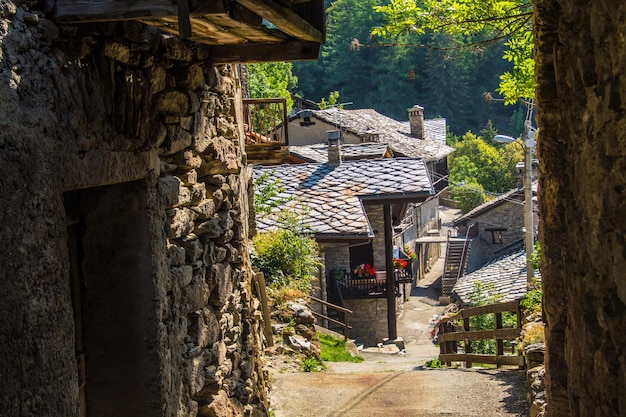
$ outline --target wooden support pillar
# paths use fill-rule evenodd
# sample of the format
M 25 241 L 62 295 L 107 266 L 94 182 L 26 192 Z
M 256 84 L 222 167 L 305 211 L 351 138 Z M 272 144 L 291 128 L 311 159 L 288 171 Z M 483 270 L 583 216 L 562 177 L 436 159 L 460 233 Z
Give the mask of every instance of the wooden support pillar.
M 387 302 L 388 339 L 393 340 L 397 340 L 396 306 L 395 293 L 395 280 L 393 268 L 393 239 L 392 220 L 391 203 L 385 203 L 383 207 L 384 215 L 384 228 L 385 250 L 386 280 Z

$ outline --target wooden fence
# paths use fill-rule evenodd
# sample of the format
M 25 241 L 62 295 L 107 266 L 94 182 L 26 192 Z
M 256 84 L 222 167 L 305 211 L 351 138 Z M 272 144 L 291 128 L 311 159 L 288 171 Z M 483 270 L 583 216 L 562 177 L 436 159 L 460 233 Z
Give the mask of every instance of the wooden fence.
M 449 366 L 454 361 L 464 361 L 466 367 L 471 367 L 473 363 L 494 364 L 498 367 L 505 365 L 515 365 L 524 368 L 524 357 L 516 354 L 504 354 L 504 341 L 517 339 L 521 333 L 521 324 L 522 316 L 518 300 L 509 302 L 493 304 L 463 309 L 453 316 L 440 319 L 438 340 L 440 344 L 440 351 L 439 360 Z M 476 316 L 486 314 L 495 314 L 495 328 L 490 330 L 470 330 L 470 318 Z M 495 355 L 472 353 L 472 342 L 478 340 L 495 340 L 496 350 Z M 503 327 L 502 312 L 514 312 L 516 316 L 516 327 Z M 464 352 L 458 353 L 458 342 L 463 342 Z M 464 323 L 462 327 L 453 323 L 460 320 Z

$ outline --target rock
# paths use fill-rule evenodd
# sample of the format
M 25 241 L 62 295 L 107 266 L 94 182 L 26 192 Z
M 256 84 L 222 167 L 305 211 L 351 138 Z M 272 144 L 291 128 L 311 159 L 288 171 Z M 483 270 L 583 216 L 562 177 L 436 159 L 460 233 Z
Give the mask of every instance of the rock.
M 311 343 L 305 338 L 301 336 L 297 335 L 291 335 L 286 338 L 289 342 L 290 346 L 296 350 L 303 351 L 307 351 L 311 349 Z

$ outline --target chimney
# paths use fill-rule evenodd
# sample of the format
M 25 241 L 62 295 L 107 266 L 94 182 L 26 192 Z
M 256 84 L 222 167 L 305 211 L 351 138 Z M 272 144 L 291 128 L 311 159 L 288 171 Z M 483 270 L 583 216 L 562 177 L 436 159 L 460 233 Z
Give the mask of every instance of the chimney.
M 340 142 L 341 132 L 338 130 L 331 131 L 326 131 L 326 141 L 328 145 L 328 163 L 336 165 L 341 164 L 341 149 Z
M 410 127 L 410 135 L 419 139 L 425 139 L 424 128 L 424 123 L 423 106 L 415 105 L 407 110 L 408 112 L 408 116 Z

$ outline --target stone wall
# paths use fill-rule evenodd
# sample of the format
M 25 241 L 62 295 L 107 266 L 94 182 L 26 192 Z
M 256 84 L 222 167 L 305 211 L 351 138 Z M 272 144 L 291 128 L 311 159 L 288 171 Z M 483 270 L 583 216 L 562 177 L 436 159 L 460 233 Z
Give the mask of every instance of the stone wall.
M 626 3 L 620 0 L 596 1 L 538 0 L 535 4 L 535 44 L 539 136 L 537 148 L 540 165 L 540 239 L 543 253 L 542 266 L 546 328 L 546 379 L 548 416 L 626 416 L 626 281 L 623 274 L 626 269 L 626 200 L 624 196 L 626 188 L 626 121 L 624 103 L 626 99 L 624 34 L 626 30 Z
M 0 391 L 3 415 L 78 416 L 81 403 L 90 415 L 182 416 L 265 415 L 267 411 L 267 377 L 262 368 L 262 344 L 257 301 L 250 287 L 251 272 L 247 251 L 249 174 L 245 167 L 239 84 L 235 67 L 211 65 L 208 50 L 136 22 L 59 26 L 47 18 L 48 10 L 31 10 L 4 0 L 0 4 L 0 164 L 1 234 L 0 351 L 5 363 Z
M 386 267 L 385 240 L 384 215 L 383 205 L 377 204 L 370 204 L 365 207 L 368 219 L 375 235 L 372 241 L 372 245 L 374 265 L 377 271 L 384 271 Z
M 388 336 L 387 317 L 387 303 L 386 298 L 372 298 L 368 299 L 349 299 L 345 300 L 346 307 L 354 312 L 350 317 L 350 323 L 353 327 L 350 333 L 350 339 L 356 339 L 357 343 L 369 346 L 375 346 Z
M 468 268 L 469 273 L 481 267 L 496 257 L 496 252 L 504 247 L 524 238 L 524 216 L 523 195 L 522 200 L 517 202 L 507 202 L 500 204 L 486 212 L 473 218 L 469 223 L 477 223 L 469 233 L 475 233 L 476 226 L 478 229 L 478 235 L 473 239 L 478 241 L 476 246 L 473 246 L 470 255 L 470 264 L 477 266 L 473 269 Z M 492 229 L 495 228 L 506 228 L 501 231 L 502 243 L 494 243 L 492 231 L 486 229 Z M 464 238 L 466 229 L 459 229 L 459 235 Z

